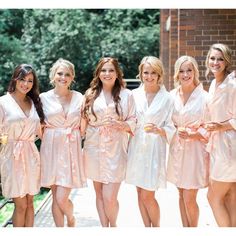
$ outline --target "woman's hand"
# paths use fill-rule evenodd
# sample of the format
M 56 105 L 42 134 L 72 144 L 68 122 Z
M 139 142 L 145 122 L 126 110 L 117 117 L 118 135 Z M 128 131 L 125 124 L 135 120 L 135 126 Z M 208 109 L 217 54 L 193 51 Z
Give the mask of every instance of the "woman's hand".
M 165 130 L 156 126 L 156 125 L 152 123 L 148 123 L 144 125 L 144 131 L 148 133 L 152 133 L 162 135 L 160 136 L 165 136 Z
M 224 125 L 223 123 L 213 122 L 208 122 L 210 123 L 206 123 L 204 126 L 205 129 L 210 132 L 217 131 L 223 131 L 224 129 Z
M 185 140 L 190 138 L 190 135 L 188 131 L 185 127 L 178 127 L 177 131 L 178 129 L 178 135 L 181 139 L 185 139 Z
M 129 125 L 124 121 L 120 121 L 115 119 L 111 117 L 106 117 L 103 121 L 103 125 L 104 125 L 113 129 L 115 129 L 121 131 L 129 132 L 131 131 Z
M 186 127 L 179 127 L 178 130 L 178 136 L 183 139 L 188 140 L 200 140 L 206 142 L 206 139 L 196 130 L 191 130 L 190 128 Z

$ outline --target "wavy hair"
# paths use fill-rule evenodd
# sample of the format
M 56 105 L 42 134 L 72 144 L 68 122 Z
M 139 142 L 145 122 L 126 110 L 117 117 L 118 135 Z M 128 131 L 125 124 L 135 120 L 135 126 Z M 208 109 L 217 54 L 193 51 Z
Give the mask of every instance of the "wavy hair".
M 105 57 L 100 59 L 97 65 L 93 75 L 93 78 L 90 84 L 90 88 L 86 91 L 85 96 L 85 103 L 84 108 L 82 112 L 83 117 L 87 119 L 88 119 L 88 115 L 90 107 L 93 115 L 96 119 L 97 121 L 97 117 L 95 113 L 93 108 L 94 102 L 96 99 L 100 94 L 102 90 L 103 86 L 99 76 L 100 76 L 101 70 L 104 64 L 107 63 L 112 63 L 115 69 L 117 76 L 115 83 L 112 89 L 112 95 L 115 105 L 115 110 L 121 120 L 122 116 L 122 110 L 120 104 L 120 99 L 119 94 L 120 96 L 121 89 L 126 87 L 125 81 L 123 79 L 123 73 L 119 65 L 119 63 L 117 59 L 112 57 Z
M 33 84 L 32 88 L 26 95 L 30 97 L 32 100 L 34 104 L 39 117 L 41 123 L 44 123 L 45 116 L 43 111 L 42 104 L 42 103 L 39 96 L 39 86 L 38 81 L 35 70 L 34 70 L 32 66 L 28 64 L 22 64 L 15 67 L 7 90 L 9 93 L 13 93 L 15 91 L 16 87 L 16 81 L 25 78 L 27 75 L 32 74 L 33 76 Z
M 205 75 L 207 80 L 209 79 L 212 74 L 212 73 L 209 67 L 209 59 L 212 51 L 215 50 L 216 50 L 222 53 L 223 57 L 224 60 L 226 64 L 225 71 L 225 75 L 227 75 L 231 73 L 230 69 L 232 64 L 232 51 L 226 44 L 218 43 L 217 44 L 213 44 L 210 48 L 207 55 L 205 63 L 207 69 L 206 70 Z

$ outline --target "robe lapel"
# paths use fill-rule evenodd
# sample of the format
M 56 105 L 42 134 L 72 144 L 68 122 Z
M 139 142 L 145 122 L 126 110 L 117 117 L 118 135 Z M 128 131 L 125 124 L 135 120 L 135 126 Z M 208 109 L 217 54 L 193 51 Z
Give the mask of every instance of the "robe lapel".
M 34 111 L 34 107 L 33 102 L 30 98 L 31 102 L 31 106 L 30 111 L 28 116 L 27 116 L 18 104 L 10 94 L 11 93 L 7 93 L 8 99 L 9 100 L 9 104 L 12 104 L 13 107 L 15 107 L 23 119 L 24 118 L 30 118 L 32 115 Z

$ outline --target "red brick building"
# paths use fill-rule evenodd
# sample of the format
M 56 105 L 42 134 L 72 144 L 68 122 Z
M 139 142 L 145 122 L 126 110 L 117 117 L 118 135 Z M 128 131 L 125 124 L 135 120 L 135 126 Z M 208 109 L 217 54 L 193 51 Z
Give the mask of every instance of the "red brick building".
M 179 56 L 186 55 L 192 56 L 198 61 L 200 73 L 200 78 L 203 83 L 205 88 L 208 89 L 209 83 L 206 82 L 205 77 L 205 59 L 210 46 L 214 43 L 226 43 L 233 51 L 233 68 L 236 69 L 236 9 L 160 9 L 160 57 L 164 63 L 166 75 L 165 76 L 165 84 L 167 89 L 169 90 L 173 88 L 173 83 L 174 63 Z

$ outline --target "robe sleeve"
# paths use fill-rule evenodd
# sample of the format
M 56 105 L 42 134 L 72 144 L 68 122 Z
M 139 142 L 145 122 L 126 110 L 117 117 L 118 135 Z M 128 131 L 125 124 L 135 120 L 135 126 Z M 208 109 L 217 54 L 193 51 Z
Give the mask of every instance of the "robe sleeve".
M 229 122 L 235 131 L 236 129 L 236 79 L 235 77 L 235 82 L 233 87 L 232 88 L 233 92 L 232 90 L 232 94 L 231 98 L 232 100 L 232 105 L 230 106 L 232 106 L 231 110 L 232 108 L 232 117 L 229 121 Z
M 82 104 L 80 110 L 81 115 L 80 124 L 80 129 L 81 137 L 85 137 L 87 127 L 88 123 L 87 119 L 84 117 L 83 118 L 82 112 L 84 108 L 85 104 L 85 98 L 86 98 L 84 94 Z
M 203 137 L 203 141 L 208 141 L 210 135 L 210 131 L 209 133 L 204 127 L 204 124 L 209 121 L 210 121 L 210 116 L 209 109 L 207 104 L 208 104 L 209 97 L 206 97 L 207 101 L 205 105 L 204 106 L 203 113 L 200 125 L 198 129 L 197 130 L 198 133 Z
M 166 135 L 167 143 L 170 144 L 173 137 L 176 131 L 176 129 L 172 120 L 172 116 L 174 108 L 174 101 L 172 98 L 169 106 L 169 111 L 167 116 L 165 122 L 163 129 L 165 130 Z M 166 109 L 166 108 L 167 107 L 163 108 Z
M 125 121 L 129 126 L 131 130 L 131 135 L 134 135 L 134 132 L 136 127 L 137 121 L 135 107 L 135 103 L 134 98 L 132 94 L 129 95 L 128 104 L 127 103 L 128 107 L 128 113 L 126 118 Z
M 1 104 L 0 105 L 0 133 L 2 133 L 3 125 L 4 118 L 5 114 L 4 110 Z

